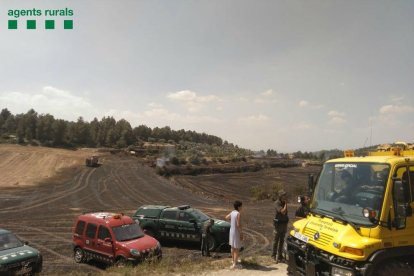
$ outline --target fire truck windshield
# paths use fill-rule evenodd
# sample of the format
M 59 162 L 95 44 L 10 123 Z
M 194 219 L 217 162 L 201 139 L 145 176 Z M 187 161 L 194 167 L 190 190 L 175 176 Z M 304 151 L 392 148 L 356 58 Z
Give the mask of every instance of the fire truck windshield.
M 359 225 L 373 225 L 379 218 L 385 190 L 390 168 L 388 164 L 374 163 L 367 163 L 358 162 L 354 163 L 326 163 L 323 168 L 314 193 L 311 208 L 312 212 L 336 218 L 348 222 Z M 364 208 L 374 211 L 375 215 L 375 219 L 365 217 L 363 213 Z

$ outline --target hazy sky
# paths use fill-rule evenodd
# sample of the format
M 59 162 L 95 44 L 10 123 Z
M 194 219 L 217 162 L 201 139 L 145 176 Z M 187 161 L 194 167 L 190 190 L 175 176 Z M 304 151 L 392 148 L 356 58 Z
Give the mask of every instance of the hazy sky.
M 26 112 L 30 107 L 41 113 L 49 113 L 59 118 L 74 120 L 81 115 L 88 120 L 110 115 L 129 120 L 133 126 L 145 124 L 151 127 L 168 125 L 175 129 L 189 129 L 216 135 L 241 146 L 253 149 L 275 149 L 279 151 L 314 150 L 336 148 L 355 148 L 370 144 L 372 127 L 372 144 L 402 140 L 414 142 L 414 1 L 273 1 L 207 0 L 203 1 L 75 0 L 70 1 L 22 0 L 0 0 L 0 108 L 6 107 L 14 113 Z M 27 17 L 19 18 L 19 30 L 7 30 L 8 9 L 42 9 L 69 8 L 74 10 L 74 30 L 63 30 L 63 18 L 56 18 L 56 30 L 43 30 L 43 16 L 37 18 Z M 38 30 L 25 30 L 25 19 L 38 19 Z

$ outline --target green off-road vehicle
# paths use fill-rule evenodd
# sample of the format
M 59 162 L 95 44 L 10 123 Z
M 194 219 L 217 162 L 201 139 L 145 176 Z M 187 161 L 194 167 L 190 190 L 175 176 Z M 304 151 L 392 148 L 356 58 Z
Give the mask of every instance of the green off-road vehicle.
M 204 223 L 207 223 L 210 217 L 198 210 L 186 205 L 175 207 L 150 205 L 146 205 L 140 207 L 133 216 L 135 220 L 139 221 L 142 228 L 146 233 L 160 240 L 165 240 L 185 242 L 192 242 L 201 243 L 201 236 Z M 214 219 L 214 224 L 211 229 L 211 236 L 209 240 L 209 245 L 210 251 L 228 248 L 230 224 L 222 220 Z
M 27 245 L 27 242 L 23 242 L 12 233 L 10 231 L 6 230 L 0 228 L 0 275 L 4 276 L 9 275 L 33 275 L 36 273 L 40 273 L 42 269 L 42 256 L 39 251 Z

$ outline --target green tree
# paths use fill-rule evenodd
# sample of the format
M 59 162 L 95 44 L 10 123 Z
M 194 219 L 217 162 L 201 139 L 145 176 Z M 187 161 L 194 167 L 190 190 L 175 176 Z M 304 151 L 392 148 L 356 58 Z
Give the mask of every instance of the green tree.
M 52 139 L 54 145 L 57 146 L 61 146 L 66 144 L 66 134 L 67 124 L 64 120 L 58 119 L 59 120 L 55 120 L 52 125 L 53 134 Z

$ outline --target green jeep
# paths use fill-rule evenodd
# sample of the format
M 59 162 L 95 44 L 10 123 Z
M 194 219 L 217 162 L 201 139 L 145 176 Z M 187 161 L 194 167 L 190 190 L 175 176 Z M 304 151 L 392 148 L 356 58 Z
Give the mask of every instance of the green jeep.
M 175 207 L 152 205 L 144 205 L 139 208 L 133 216 L 135 220 L 139 221 L 142 229 L 148 234 L 160 240 L 168 240 L 201 243 L 201 236 L 204 223 L 207 223 L 210 217 L 198 210 L 186 205 Z M 213 218 L 215 222 L 211 229 L 211 237 L 209 240 L 209 247 L 210 251 L 223 249 L 228 247 L 230 224 L 227 222 Z
M 33 275 L 36 273 L 40 273 L 42 269 L 42 256 L 39 251 L 27 245 L 27 242 L 24 243 L 11 232 L 0 228 L 0 275 Z

